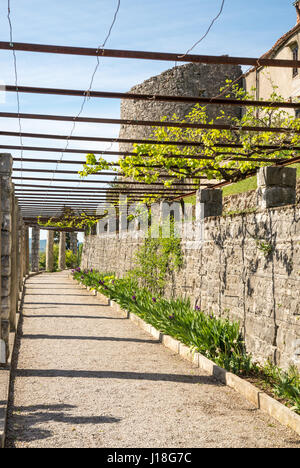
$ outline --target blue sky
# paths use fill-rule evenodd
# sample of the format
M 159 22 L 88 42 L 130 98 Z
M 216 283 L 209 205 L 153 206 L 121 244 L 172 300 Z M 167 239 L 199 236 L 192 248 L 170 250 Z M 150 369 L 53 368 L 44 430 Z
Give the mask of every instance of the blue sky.
M 219 11 L 222 0 L 121 0 L 121 9 L 106 47 L 110 48 L 184 53 L 204 34 L 211 20 Z M 13 26 L 14 41 L 21 42 L 96 47 L 102 43 L 110 26 L 117 4 L 117 0 L 52 0 L 48 3 L 37 0 L 11 0 L 11 14 Z M 194 49 L 192 53 L 257 57 L 269 49 L 280 36 L 295 25 L 296 13 L 291 0 L 272 0 L 260 1 L 226 0 L 223 13 L 203 42 Z M 33 54 L 18 52 L 17 57 L 19 85 L 87 89 L 97 60 L 92 57 L 63 56 L 47 54 Z M 127 91 L 136 84 L 171 67 L 175 63 L 110 59 L 103 58 L 92 87 L 96 90 Z M 22 112 L 77 115 L 81 104 L 81 98 L 22 94 L 20 98 Z M 119 118 L 119 100 L 90 99 L 82 115 Z M 23 131 L 70 134 L 72 123 L 42 122 L 25 120 L 21 122 Z M 74 135 L 118 136 L 118 126 L 77 124 Z M 14 84 L 12 52 L 0 51 L 0 83 Z M 7 17 L 7 0 L 0 0 L 0 40 L 9 41 L 9 31 Z M 0 103 L 1 111 L 16 112 L 16 97 L 13 93 L 6 96 L 6 103 Z M 31 145 L 64 147 L 64 142 L 25 139 L 25 144 Z M 0 119 L 2 129 L 18 131 L 17 121 Z M 34 152 L 35 157 L 56 158 L 61 154 Z M 1 144 L 19 144 L 18 139 L 1 137 Z M 107 144 L 93 144 L 93 149 L 107 149 Z M 85 143 L 71 143 L 70 147 L 87 147 Z M 63 159 L 72 159 L 74 155 L 65 155 Z M 33 157 L 25 152 L 23 157 Z M 67 169 L 76 169 L 69 164 Z M 26 167 L 34 167 L 27 162 Z M 14 156 L 19 157 L 16 150 Z

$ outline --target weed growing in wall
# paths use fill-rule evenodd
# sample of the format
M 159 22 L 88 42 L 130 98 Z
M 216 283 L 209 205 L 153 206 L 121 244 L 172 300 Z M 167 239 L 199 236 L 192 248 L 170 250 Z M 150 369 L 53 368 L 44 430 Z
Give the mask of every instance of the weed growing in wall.
M 155 238 L 151 237 L 150 233 L 136 253 L 135 258 L 136 268 L 131 272 L 132 276 L 139 279 L 139 283 L 144 287 L 149 289 L 154 294 L 163 294 L 167 281 L 172 273 L 179 270 L 183 263 L 183 256 L 181 246 L 181 239 L 175 236 L 174 221 L 171 221 L 170 237 L 164 237 L 162 234 L 162 229 L 159 229 L 159 237 Z

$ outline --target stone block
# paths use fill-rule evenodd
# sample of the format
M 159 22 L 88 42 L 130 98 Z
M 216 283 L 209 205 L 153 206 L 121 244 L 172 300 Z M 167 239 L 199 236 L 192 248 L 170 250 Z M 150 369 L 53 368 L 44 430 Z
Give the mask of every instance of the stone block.
M 1 256 L 1 274 L 4 276 L 9 276 L 11 273 L 11 256 L 5 255 L 3 256 Z
M 157 340 L 160 341 L 162 341 L 163 335 L 161 332 L 154 327 L 152 326 L 150 330 L 151 335 Z
M 5 316 L 5 314 L 1 315 L 1 337 L 7 344 L 9 341 L 10 325 L 9 316 L 9 312 L 8 310 L 8 315 Z
M 258 188 L 257 193 L 258 204 L 262 209 L 266 209 L 291 204 L 295 204 L 296 200 L 296 168 L 270 166 L 261 168 L 258 172 L 257 177 Z
M 9 296 L 11 291 L 11 277 L 9 276 L 2 276 L 1 279 L 1 296 L 4 297 Z
M 4 153 L 2 154 L 0 154 L 0 178 L 2 175 L 6 175 L 11 174 L 13 165 L 13 159 L 11 155 L 12 154 Z
M 11 254 L 12 247 L 12 243 L 11 234 L 10 233 L 6 231 L 2 231 L 1 234 L 1 256 L 10 256 Z
M 200 210 L 204 218 L 208 217 L 217 216 L 221 216 L 223 209 L 223 204 L 222 200 L 223 200 L 222 190 L 216 189 L 202 189 L 198 190 L 196 198 L 196 203 L 202 205 L 202 211 Z
M 180 345 L 179 341 L 175 339 L 168 335 L 163 335 L 162 341 L 163 345 L 178 354 L 179 352 L 179 345 Z
M 194 354 L 191 349 L 187 346 L 181 343 L 180 342 L 179 348 L 179 352 L 180 356 L 181 356 L 185 359 L 191 362 L 193 362 L 193 358 Z
M 276 186 L 281 187 L 287 187 L 296 188 L 296 176 L 297 168 L 284 167 L 270 166 L 266 167 L 260 168 L 257 174 L 257 179 L 258 187 Z
M 271 186 L 273 187 L 263 187 L 258 190 L 258 202 L 261 208 L 264 209 L 272 208 L 296 203 L 296 193 L 295 189 L 289 187 Z
M 2 231 L 6 231 L 11 232 L 12 226 L 12 217 L 10 213 L 5 213 L 3 210 L 2 215 L 2 220 L 1 227 Z

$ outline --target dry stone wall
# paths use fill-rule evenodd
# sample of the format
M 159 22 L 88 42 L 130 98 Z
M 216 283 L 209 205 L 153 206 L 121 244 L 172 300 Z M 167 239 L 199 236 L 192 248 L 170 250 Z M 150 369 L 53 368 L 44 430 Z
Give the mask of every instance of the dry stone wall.
M 257 359 L 263 361 L 269 358 L 285 367 L 296 358 L 297 340 L 300 340 L 300 313 L 299 302 L 300 280 L 300 206 L 300 204 L 258 211 L 251 213 L 206 218 L 204 224 L 205 241 L 202 247 L 191 248 L 191 243 L 182 238 L 182 247 L 184 255 L 184 264 L 180 271 L 170 278 L 167 295 L 190 297 L 193 305 L 197 305 L 206 312 L 239 321 L 244 334 L 248 351 Z M 85 241 L 82 262 L 83 268 L 94 268 L 102 272 L 115 272 L 119 277 L 124 275 L 134 267 L 134 255 L 143 240 L 132 233 L 119 236 L 108 234 L 100 236 L 88 236 Z M 265 246 L 272 249 L 271 253 L 267 254 Z
M 17 321 L 17 313 L 19 309 L 19 304 L 20 294 L 23 288 L 23 280 L 27 273 L 27 269 L 23 266 L 28 264 L 28 228 L 24 226 L 16 198 L 14 192 L 14 186 L 11 180 L 13 160 L 11 154 L 0 154 L 0 184 L 1 206 L 0 214 L 1 226 L 0 238 L 1 240 L 1 260 L 0 265 L 1 287 L 0 316 L 0 365 L 6 364 L 11 351 L 10 346 L 10 332 L 15 332 Z M 27 247 L 26 244 L 26 232 L 27 234 Z

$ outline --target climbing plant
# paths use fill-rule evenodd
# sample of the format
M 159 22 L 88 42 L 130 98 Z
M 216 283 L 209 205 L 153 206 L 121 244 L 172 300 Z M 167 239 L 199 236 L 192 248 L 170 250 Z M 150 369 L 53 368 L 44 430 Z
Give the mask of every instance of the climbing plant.
M 138 278 L 141 286 L 148 288 L 153 294 L 162 294 L 165 288 L 169 276 L 175 271 L 179 270 L 183 263 L 183 255 L 181 247 L 181 242 L 180 238 L 176 237 L 174 226 L 174 222 L 171 218 L 170 225 L 171 225 L 169 237 L 164 237 L 162 228 L 159 229 L 159 234 L 157 238 L 152 237 L 150 231 L 142 244 L 135 254 L 135 268 L 131 271 L 130 276 Z
M 94 217 L 84 212 L 77 214 L 70 208 L 64 208 L 63 213 L 59 218 L 50 218 L 48 221 L 44 222 L 41 221 L 40 216 L 38 219 L 38 223 L 40 226 L 49 227 L 65 228 L 84 229 L 89 233 L 94 225 L 99 221 L 99 217 Z
M 163 168 L 163 173 L 168 177 L 163 180 L 165 187 L 170 187 L 175 181 L 202 175 L 210 179 L 224 179 L 232 182 L 245 177 L 259 167 L 270 164 L 270 163 L 256 160 L 265 158 L 275 160 L 293 156 L 293 147 L 300 143 L 300 120 L 281 108 L 248 106 L 241 117 L 231 116 L 220 109 L 218 116 L 214 120 L 209 118 L 206 107 L 196 104 L 188 115 L 182 121 L 174 114 L 170 121 L 185 123 L 216 124 L 222 121 L 230 124 L 233 129 L 227 130 L 207 128 L 202 129 L 167 127 L 153 127 L 151 139 L 161 141 L 167 141 L 170 145 L 140 144 L 134 144 L 134 154 L 120 159 L 120 170 L 125 177 L 148 184 L 157 182 L 162 172 L 158 167 Z M 83 177 L 109 167 L 103 157 L 97 158 L 92 154 L 87 154 L 86 163 L 80 173 Z M 254 100 L 252 89 L 250 94 L 228 80 L 221 90 L 222 94 L 230 87 L 231 91 L 225 96 L 241 100 Z M 283 97 L 277 94 L 275 85 L 269 99 L 273 102 L 284 102 Z M 201 143 L 201 147 L 176 145 L 174 140 Z M 249 131 L 242 129 L 249 126 L 265 128 L 265 131 Z M 285 128 L 288 132 L 269 132 L 270 127 Z M 203 156 L 203 159 L 188 159 L 194 156 Z M 251 158 L 251 160 L 232 160 L 238 158 Z M 161 121 L 169 121 L 166 116 Z M 229 147 L 233 144 L 239 147 Z

